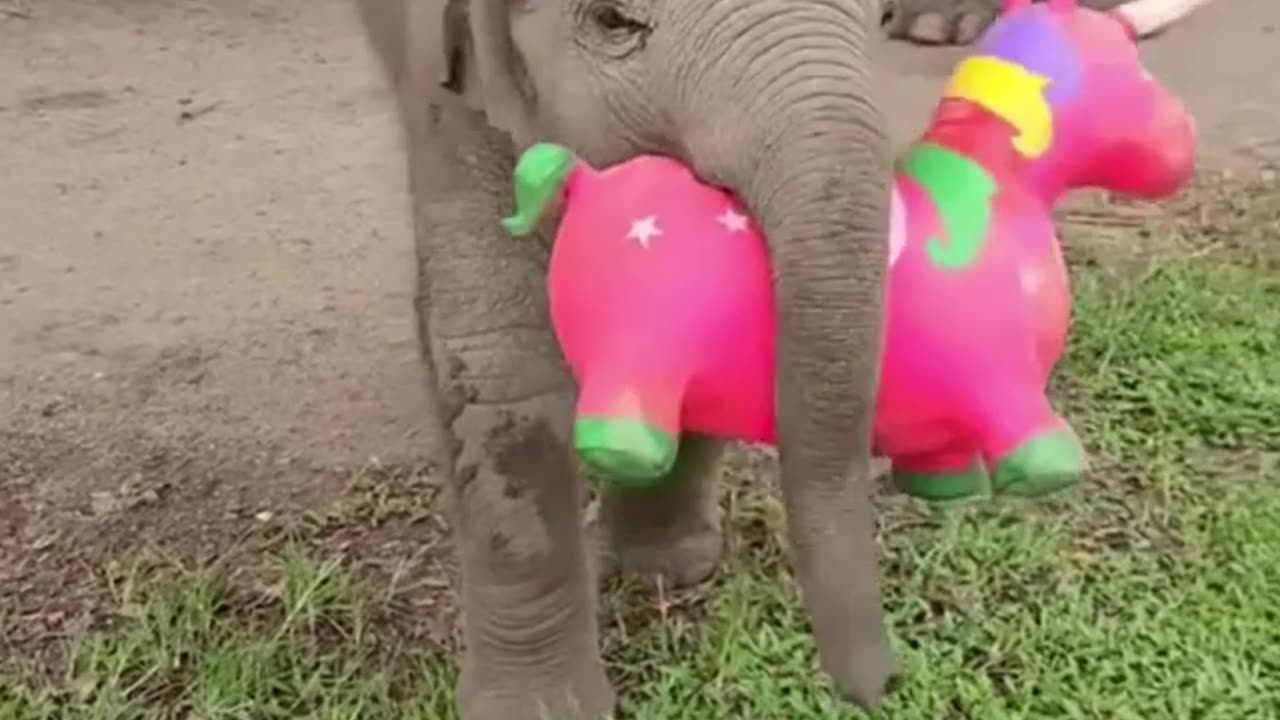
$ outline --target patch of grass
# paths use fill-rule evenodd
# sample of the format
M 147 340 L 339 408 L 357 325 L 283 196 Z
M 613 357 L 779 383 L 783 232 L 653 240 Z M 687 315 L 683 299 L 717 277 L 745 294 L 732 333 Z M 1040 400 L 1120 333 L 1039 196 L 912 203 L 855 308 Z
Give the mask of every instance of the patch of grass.
M 1280 403 L 1280 276 L 1220 254 L 1154 265 L 1136 279 L 1100 267 L 1075 275 L 1077 317 L 1070 355 L 1060 369 L 1059 395 L 1078 419 L 1082 430 L 1111 460 L 1140 461 L 1153 455 L 1163 458 L 1201 448 L 1228 450 L 1280 450 L 1280 425 L 1274 419 Z
M 14 664 L 0 679 L 0 718 L 26 720 L 65 718 L 136 720 L 167 718 L 296 718 L 447 717 L 451 711 L 452 667 L 446 655 L 423 648 L 405 647 L 381 622 L 376 591 L 361 584 L 335 561 L 319 562 L 291 543 L 272 559 L 272 583 L 249 593 L 234 586 L 228 574 L 216 568 L 190 568 L 170 560 L 149 556 L 119 574 L 114 588 L 120 612 L 116 626 L 75 641 L 64 673 L 50 682 L 31 669 Z
M 1077 314 L 1069 354 L 1055 382 L 1054 394 L 1095 455 L 1097 473 L 1079 492 L 1054 502 L 931 508 L 897 496 L 880 499 L 887 599 L 906 684 L 874 718 L 901 720 L 1075 718 L 1239 720 L 1280 716 L 1280 428 L 1280 280 L 1272 254 L 1243 250 L 1238 239 L 1215 250 L 1154 263 L 1137 274 L 1086 261 L 1074 270 Z M 249 594 L 215 569 L 146 566 L 122 574 L 115 588 L 120 622 L 73 642 L 65 672 L 52 679 L 15 665 L 0 677 L 0 717 L 21 720 L 53 718 L 452 718 L 453 660 L 443 651 L 408 641 L 385 619 L 385 592 L 301 547 L 289 546 L 275 559 L 270 583 Z M 851 719 L 868 717 L 836 701 L 816 666 L 812 642 L 782 552 L 778 503 L 740 470 L 728 487 L 731 550 L 727 566 L 709 587 L 668 597 L 619 586 L 604 595 L 606 657 L 621 698 L 620 717 L 647 720 L 679 718 Z

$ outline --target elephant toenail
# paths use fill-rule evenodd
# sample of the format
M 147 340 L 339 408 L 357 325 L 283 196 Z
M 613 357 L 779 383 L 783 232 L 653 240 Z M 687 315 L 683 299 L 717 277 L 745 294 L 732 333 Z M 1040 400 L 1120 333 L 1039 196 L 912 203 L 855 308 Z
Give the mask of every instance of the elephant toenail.
M 954 37 L 955 44 L 966 45 L 973 43 L 988 25 L 988 18 L 981 14 L 975 13 L 965 13 L 956 23 Z
M 910 38 L 919 43 L 932 44 L 944 44 L 948 42 L 949 26 L 948 18 L 944 14 L 933 12 L 919 14 L 911 24 L 908 34 Z

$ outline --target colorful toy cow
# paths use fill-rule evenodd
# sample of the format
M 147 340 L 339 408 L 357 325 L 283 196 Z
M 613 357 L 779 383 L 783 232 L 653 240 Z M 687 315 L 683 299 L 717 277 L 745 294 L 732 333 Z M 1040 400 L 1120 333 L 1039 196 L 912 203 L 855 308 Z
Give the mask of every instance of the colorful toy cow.
M 902 157 L 892 191 L 884 355 L 873 442 L 877 454 L 892 458 L 894 480 L 912 495 L 930 499 L 955 499 L 983 491 L 1026 497 L 1043 495 L 1075 483 L 1087 465 L 1081 442 L 1045 397 L 1048 378 L 1064 349 L 1071 304 L 1068 278 L 1050 214 L 1056 200 L 1068 189 L 1092 185 L 1149 198 L 1173 193 L 1194 169 L 1194 130 L 1188 111 L 1142 69 L 1130 23 L 1056 0 L 1048 5 L 1013 2 L 953 75 L 927 132 Z M 557 145 L 541 144 L 524 154 L 516 171 L 517 215 L 504 221 L 515 235 L 532 231 L 544 209 L 561 198 L 566 203 L 549 268 L 550 313 L 563 351 L 580 384 L 574 442 L 586 465 L 604 479 L 640 485 L 656 481 L 672 468 L 682 431 L 766 444 L 774 442 L 775 302 L 764 238 L 734 197 L 699 182 L 684 165 L 651 155 L 597 172 Z

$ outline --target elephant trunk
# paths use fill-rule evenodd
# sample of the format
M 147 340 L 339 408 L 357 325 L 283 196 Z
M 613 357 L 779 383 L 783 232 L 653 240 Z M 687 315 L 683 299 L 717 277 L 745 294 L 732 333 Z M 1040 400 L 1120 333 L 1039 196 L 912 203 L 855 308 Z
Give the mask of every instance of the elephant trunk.
M 891 176 L 890 145 L 872 79 L 877 18 L 859 17 L 877 3 L 761 3 L 754 6 L 734 5 L 741 17 L 719 18 L 704 46 L 723 50 L 686 100 L 685 153 L 701 177 L 734 190 L 753 213 L 767 237 L 775 283 L 778 328 L 776 393 L 781 480 L 797 574 L 814 621 L 820 656 L 842 690 L 861 704 L 873 704 L 883 691 L 892 664 L 885 639 L 869 492 L 871 435 L 882 338 L 883 283 L 886 268 Z M 727 46 L 715 44 L 719 34 L 728 34 Z
M 796 3 L 785 9 L 763 2 L 755 12 L 735 4 L 741 17 L 717 18 L 703 49 L 716 46 L 723 54 L 703 59 L 707 71 L 685 97 L 684 154 L 702 178 L 733 190 L 751 211 L 767 236 L 776 289 L 778 333 L 778 431 L 784 473 L 789 463 L 811 485 L 842 493 L 851 460 L 869 452 L 869 428 L 878 369 L 891 176 L 890 148 L 884 120 L 873 92 L 871 49 L 877 24 L 855 16 L 866 3 L 831 2 L 826 4 Z M 731 37 L 720 46 L 715 35 Z

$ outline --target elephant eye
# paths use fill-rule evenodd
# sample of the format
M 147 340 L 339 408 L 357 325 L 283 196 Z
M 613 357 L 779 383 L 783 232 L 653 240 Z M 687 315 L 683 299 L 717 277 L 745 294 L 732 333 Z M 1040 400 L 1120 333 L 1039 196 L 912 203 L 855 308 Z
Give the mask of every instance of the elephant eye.
M 605 1 L 593 3 L 589 11 L 590 20 L 602 30 L 611 34 L 637 34 L 645 31 L 649 28 L 645 23 L 627 16 L 616 3 L 605 0 Z

